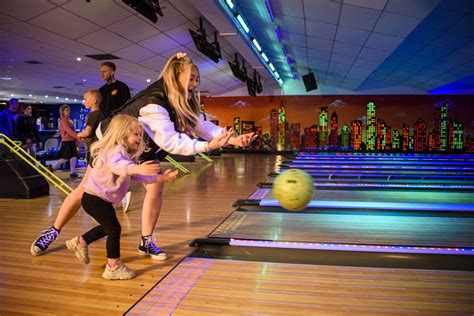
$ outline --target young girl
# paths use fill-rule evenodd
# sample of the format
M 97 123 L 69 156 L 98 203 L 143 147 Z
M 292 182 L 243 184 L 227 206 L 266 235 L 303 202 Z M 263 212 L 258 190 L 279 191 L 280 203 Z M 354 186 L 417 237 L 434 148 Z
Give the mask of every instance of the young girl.
M 146 183 L 158 183 L 171 181 L 175 179 L 178 171 L 166 170 L 164 174 L 159 175 L 160 167 L 158 163 L 151 161 L 140 164 L 135 163 L 145 148 L 143 137 L 143 128 L 136 118 L 126 115 L 118 115 L 113 118 L 103 138 L 92 145 L 91 152 L 93 167 L 90 172 L 88 178 L 84 183 L 84 193 L 82 197 L 82 205 L 85 211 L 100 224 L 83 235 L 66 241 L 67 248 L 78 257 L 82 263 L 89 264 L 88 250 L 87 245 L 94 241 L 107 236 L 106 246 L 108 262 L 102 277 L 109 280 L 122 279 L 129 279 L 136 276 L 136 272 L 126 267 L 120 259 L 120 239 L 121 227 L 118 221 L 113 204 L 121 200 L 126 193 L 130 182 L 130 178 Z
M 199 73 L 197 65 L 184 53 L 179 53 L 169 58 L 157 81 L 153 83 L 128 101 L 112 115 L 119 113 L 133 116 L 143 123 L 146 134 L 148 147 L 140 159 L 146 161 L 164 158 L 167 154 L 194 155 L 198 153 L 220 148 L 228 144 L 243 147 L 247 146 L 257 137 L 252 133 L 232 137 L 233 133 L 204 120 L 200 113 L 198 93 Z M 164 260 L 168 257 L 156 244 L 153 238 L 153 234 L 161 209 L 164 184 L 159 182 L 145 184 L 146 193 L 143 204 L 142 213 L 142 234 L 138 251 L 156 260 Z M 80 207 L 79 202 L 84 190 L 80 185 L 67 198 L 61 208 L 53 226 L 43 231 L 31 245 L 31 254 L 36 256 L 43 254 L 50 244 L 57 239 L 60 229 L 71 219 Z M 202 141 L 190 138 L 185 134 L 179 132 L 184 126 L 207 141 Z M 101 125 L 97 132 L 107 125 L 107 118 Z
M 77 147 L 79 144 L 80 140 L 78 136 L 74 130 L 74 126 L 72 121 L 70 118 L 71 111 L 69 105 L 65 104 L 60 107 L 60 123 L 59 130 L 61 137 L 61 144 L 60 149 L 58 153 L 58 158 L 60 158 L 54 165 L 48 166 L 51 171 L 55 171 L 59 166 L 70 160 L 70 178 L 77 178 L 79 177 L 75 170 L 76 170 L 77 157 L 78 157 Z

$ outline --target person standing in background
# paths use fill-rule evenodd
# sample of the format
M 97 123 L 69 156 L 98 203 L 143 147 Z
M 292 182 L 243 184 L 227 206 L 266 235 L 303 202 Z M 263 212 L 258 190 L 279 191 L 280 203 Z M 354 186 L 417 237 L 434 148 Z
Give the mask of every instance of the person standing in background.
M 18 139 L 22 142 L 22 146 L 29 154 L 35 158 L 37 149 L 42 147 L 41 141 L 37 127 L 36 120 L 32 115 L 32 105 L 23 104 L 22 107 L 23 114 L 19 115 L 17 118 L 17 125 Z
M 101 77 L 106 83 L 99 89 L 102 96 L 102 100 L 100 104 L 100 110 L 104 116 L 104 117 L 108 117 L 112 112 L 120 108 L 131 96 L 129 88 L 126 84 L 120 81 L 115 79 L 116 66 L 113 62 L 106 61 L 101 64 Z M 130 204 L 131 194 L 129 190 L 122 200 L 121 204 L 123 212 L 127 211 Z
M 116 67 L 114 63 L 106 61 L 101 64 L 101 77 L 106 83 L 99 89 L 101 93 L 102 97 L 102 101 L 100 105 L 100 109 L 104 117 L 108 117 L 110 113 L 119 108 L 131 97 L 129 87 L 124 83 L 120 81 L 115 79 L 115 75 Z
M 10 99 L 5 108 L 5 109 L 0 112 L 0 132 L 12 139 L 16 136 L 16 127 L 15 114 L 13 111 L 14 106 L 15 108 L 18 101 L 17 99 Z

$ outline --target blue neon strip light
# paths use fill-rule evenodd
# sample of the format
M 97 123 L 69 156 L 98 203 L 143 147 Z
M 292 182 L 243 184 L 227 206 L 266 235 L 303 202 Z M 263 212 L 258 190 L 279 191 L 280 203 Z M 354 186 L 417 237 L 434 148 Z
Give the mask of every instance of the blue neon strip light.
M 330 159 L 326 158 L 318 159 L 304 159 L 298 158 L 290 161 L 294 164 L 313 164 L 332 163 L 351 164 L 355 164 L 359 165 L 364 164 L 376 164 L 399 165 L 430 165 L 428 166 L 436 165 L 448 165 L 467 166 L 469 165 L 474 166 L 474 161 L 434 161 L 412 160 L 369 160 L 365 161 L 360 159 L 356 160 L 350 160 L 338 158 Z
M 282 39 L 279 27 L 278 26 L 275 28 L 275 32 L 278 40 L 281 44 Z
M 412 211 L 416 211 L 420 210 L 427 211 L 450 211 L 457 212 L 461 211 L 472 212 L 474 211 L 474 204 L 469 204 L 437 203 L 413 203 L 391 202 L 380 202 L 358 201 L 319 201 L 311 200 L 306 207 L 315 208 L 335 208 L 339 209 L 343 208 L 350 209 L 370 209 L 389 210 Z M 278 207 L 282 205 L 275 199 L 263 199 L 259 202 L 259 206 L 268 207 Z
M 390 169 L 403 170 L 442 170 L 463 171 L 474 171 L 474 167 L 443 167 L 421 166 L 381 166 L 363 165 L 356 168 L 365 169 L 385 169 L 392 170 Z M 310 169 L 320 169 L 324 168 L 329 169 L 345 169 L 354 168 L 354 166 L 336 164 L 332 165 L 312 164 L 292 164 L 294 163 L 288 165 L 289 168 Z
M 257 247 L 274 248 L 295 249 L 318 250 L 345 251 L 370 252 L 395 253 L 433 254 L 462 255 L 474 255 L 474 248 L 464 247 L 452 247 L 448 248 L 444 247 L 432 247 L 410 246 L 397 246 L 375 245 L 349 244 L 308 243 L 294 242 L 263 241 L 252 240 L 231 239 L 229 244 L 232 246 Z
M 255 46 L 260 53 L 262 49 L 260 45 L 256 39 L 254 38 L 253 37 L 252 41 Z
M 441 189 L 445 190 L 449 189 L 458 190 L 474 190 L 474 186 L 466 185 L 448 185 L 444 184 L 440 185 L 408 184 L 394 183 L 389 184 L 367 183 L 314 183 L 314 187 L 334 187 L 346 189 L 349 188 L 372 188 L 376 189 L 380 188 L 401 189 Z
M 247 25 L 243 19 L 241 15 L 238 14 L 236 17 L 236 18 L 239 22 L 242 27 L 246 33 L 249 33 L 249 29 Z
M 268 63 L 269 60 L 265 53 L 262 53 L 261 55 L 262 57 L 265 61 L 266 62 Z
M 232 0 L 226 0 L 226 4 L 228 5 L 230 9 L 233 9 L 234 8 L 234 4 L 233 4 Z
M 270 5 L 269 0 L 267 0 L 265 1 L 267 9 L 269 13 L 271 20 L 274 21 L 274 16 Z

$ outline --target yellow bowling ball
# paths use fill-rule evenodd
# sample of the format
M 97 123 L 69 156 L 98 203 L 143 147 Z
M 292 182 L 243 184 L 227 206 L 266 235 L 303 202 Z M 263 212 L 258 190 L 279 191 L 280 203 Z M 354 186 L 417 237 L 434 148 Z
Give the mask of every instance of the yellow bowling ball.
M 283 208 L 292 211 L 298 211 L 305 208 L 311 200 L 314 190 L 313 180 L 311 176 L 303 170 L 297 169 L 290 169 L 281 173 L 276 177 L 272 187 L 273 194 Z

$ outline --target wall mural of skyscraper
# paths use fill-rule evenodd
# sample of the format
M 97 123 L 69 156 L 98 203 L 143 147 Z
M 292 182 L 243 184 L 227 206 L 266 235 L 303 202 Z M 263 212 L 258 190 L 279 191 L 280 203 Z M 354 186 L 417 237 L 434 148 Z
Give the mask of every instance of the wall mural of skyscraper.
M 403 95 L 378 95 L 374 96 L 358 95 L 328 96 L 234 97 L 204 98 L 208 119 L 217 121 L 223 126 L 233 126 L 237 134 L 252 130 L 262 135 L 252 149 L 257 150 L 267 150 L 272 147 L 281 150 L 367 151 L 372 152 L 413 152 L 417 153 L 430 152 L 474 152 L 474 97 L 469 95 L 423 95 L 419 96 Z

